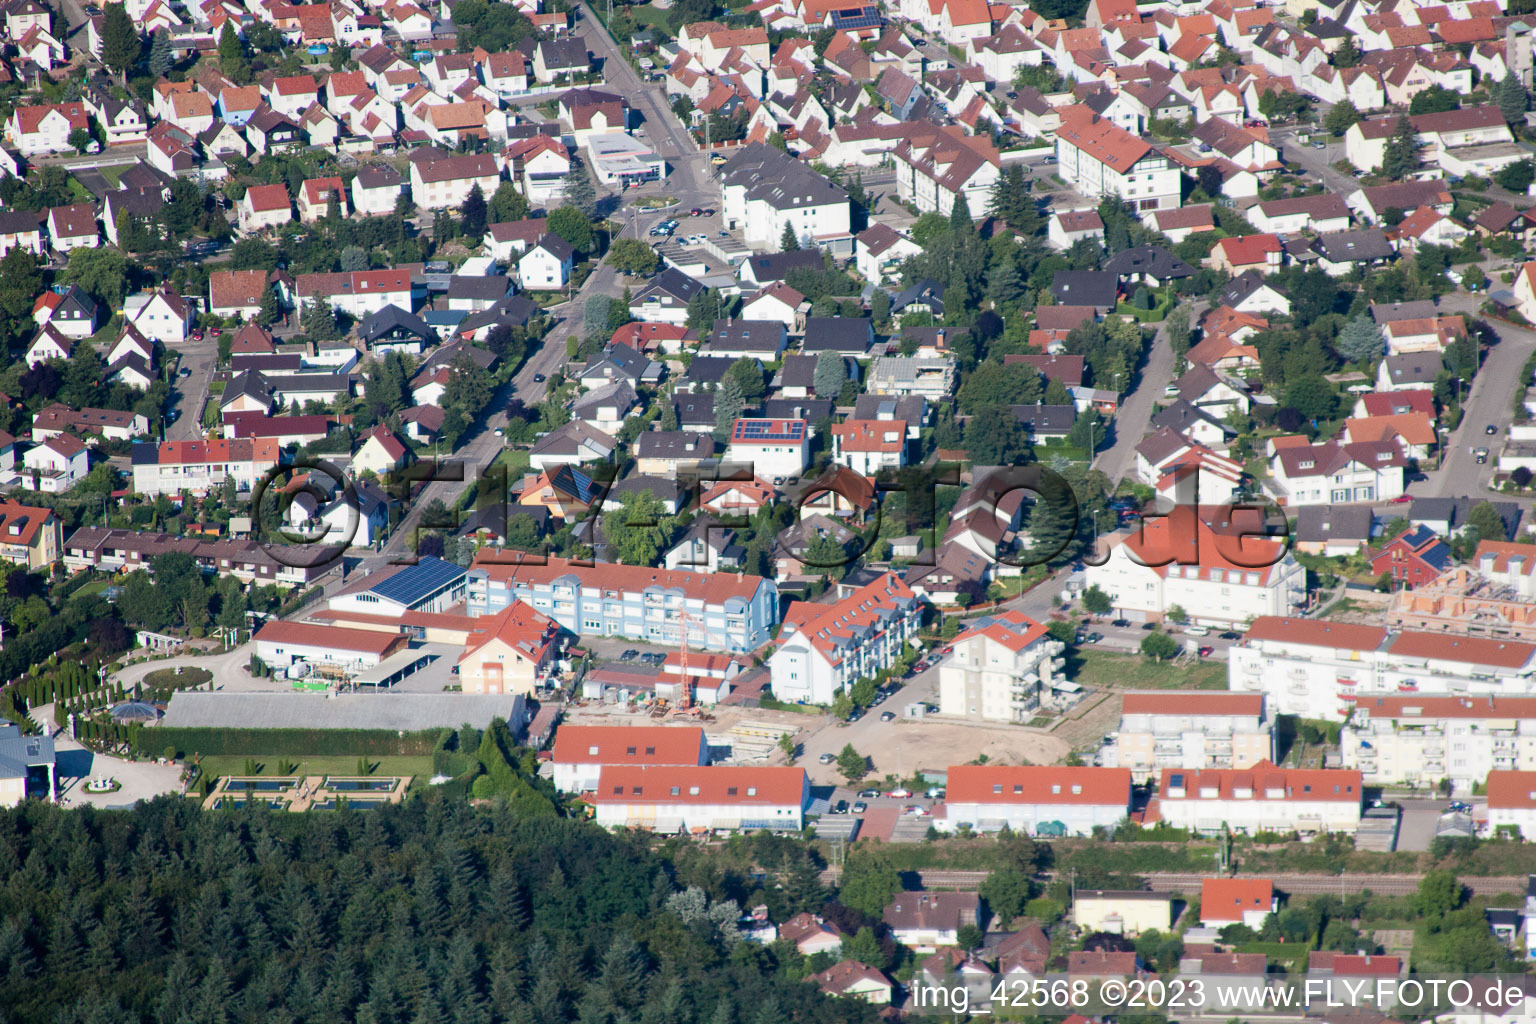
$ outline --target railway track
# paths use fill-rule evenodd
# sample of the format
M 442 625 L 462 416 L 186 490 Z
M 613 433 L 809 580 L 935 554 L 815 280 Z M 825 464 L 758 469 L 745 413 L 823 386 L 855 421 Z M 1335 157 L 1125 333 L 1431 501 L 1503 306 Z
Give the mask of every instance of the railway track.
M 1288 894 L 1305 896 L 1349 893 L 1367 890 L 1379 895 L 1400 896 L 1417 892 L 1421 875 L 1329 874 L 1285 874 L 1279 875 L 1237 874 L 1236 878 L 1265 878 L 1272 881 L 1277 889 Z M 924 889 L 976 889 L 985 879 L 989 872 L 972 870 L 930 870 L 904 873 L 907 884 Z M 1527 883 L 1525 876 L 1494 876 L 1490 877 L 1465 877 L 1459 880 L 1475 895 L 1524 894 Z M 1143 875 L 1152 890 L 1179 893 L 1197 893 L 1206 875 L 1194 873 L 1152 873 Z M 836 883 L 841 870 L 832 866 L 822 873 L 823 882 Z M 1055 881 L 1058 872 L 1048 872 L 1043 876 L 1046 881 Z

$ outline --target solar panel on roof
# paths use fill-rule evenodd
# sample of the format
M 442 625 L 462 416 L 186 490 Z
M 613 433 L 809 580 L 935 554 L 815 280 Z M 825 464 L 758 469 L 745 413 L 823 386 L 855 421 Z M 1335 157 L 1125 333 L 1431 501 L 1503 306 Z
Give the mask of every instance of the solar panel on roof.
M 454 564 L 432 556 L 427 556 L 420 559 L 415 565 L 409 566 L 373 587 L 370 592 L 384 599 L 410 605 L 430 595 L 445 585 L 466 574 L 466 570 Z

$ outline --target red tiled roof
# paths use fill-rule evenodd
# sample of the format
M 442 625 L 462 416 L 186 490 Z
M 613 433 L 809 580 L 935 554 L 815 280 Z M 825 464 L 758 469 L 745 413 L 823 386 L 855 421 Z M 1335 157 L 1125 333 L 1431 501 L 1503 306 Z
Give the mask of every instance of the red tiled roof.
M 1536 771 L 1502 771 L 1496 770 L 1489 773 L 1486 782 L 1488 809 L 1500 808 L 1521 809 L 1536 808 Z
M 563 577 L 577 577 L 587 586 L 638 592 L 650 587 L 678 589 L 691 598 L 717 604 L 733 598 L 750 602 L 764 582 L 763 577 L 733 573 L 701 573 L 608 563 L 580 565 L 563 558 L 529 555 L 519 551 L 481 548 L 476 554 L 471 567 L 485 571 L 491 579 L 500 582 L 515 579 L 532 585 L 545 584 Z
M 1133 691 L 1124 694 L 1122 711 L 1124 715 L 1137 714 L 1207 716 L 1246 716 L 1263 714 L 1264 694 L 1253 694 L 1207 691 Z
M 1201 922 L 1241 922 L 1245 911 L 1272 911 L 1274 903 L 1273 884 L 1271 880 L 1224 878 L 1203 880 L 1200 910 Z
M 704 743 L 702 727 L 654 726 L 650 725 L 592 726 L 562 725 L 557 732 L 552 757 L 556 763 L 643 766 L 698 766 Z
M 1162 770 L 1158 796 L 1162 801 L 1243 800 L 1285 802 L 1303 800 L 1359 804 L 1362 792 L 1362 773 L 1357 770 L 1333 769 L 1280 769 L 1267 760 L 1258 762 L 1248 769 Z M 1174 782 L 1182 783 L 1183 796 L 1175 794 L 1181 787 Z
M 948 769 L 946 801 L 951 804 L 1040 804 L 1129 806 L 1131 777 L 1129 769 L 1096 767 L 957 765 Z
M 388 633 L 372 630 L 319 625 L 270 619 L 257 633 L 254 639 L 258 642 L 270 642 L 370 654 L 383 657 L 405 641 L 399 633 Z
M 586 798 L 593 804 L 684 804 L 727 806 L 784 806 L 800 804 L 805 792 L 806 774 L 803 768 L 778 766 L 659 766 L 605 765 L 601 768 L 597 790 Z

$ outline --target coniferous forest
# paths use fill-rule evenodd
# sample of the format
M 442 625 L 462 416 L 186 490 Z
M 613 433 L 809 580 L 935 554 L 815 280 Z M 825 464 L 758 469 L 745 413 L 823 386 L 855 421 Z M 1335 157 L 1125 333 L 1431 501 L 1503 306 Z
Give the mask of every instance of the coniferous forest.
M 206 814 L 187 801 L 165 798 L 127 812 L 65 811 L 37 801 L 0 813 L 0 1024 L 581 1024 L 844 1024 L 875 1020 L 871 1006 L 826 997 L 779 962 L 775 950 L 741 938 L 727 882 L 687 886 L 674 865 L 638 838 L 612 835 L 582 820 L 519 817 L 505 803 L 479 808 L 430 797 L 376 810 L 291 815 L 257 808 Z

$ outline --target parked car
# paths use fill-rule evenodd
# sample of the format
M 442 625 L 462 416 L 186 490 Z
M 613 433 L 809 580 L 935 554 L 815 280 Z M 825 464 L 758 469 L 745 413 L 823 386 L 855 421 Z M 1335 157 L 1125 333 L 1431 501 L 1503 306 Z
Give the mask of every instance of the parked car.
M 828 753 L 824 753 L 818 758 L 819 764 L 826 765 L 834 763 L 836 759 L 834 754 L 829 752 Z
M 912 792 L 904 787 L 899 787 L 890 791 L 888 795 L 893 798 L 900 799 L 911 798 Z
M 864 814 L 867 810 L 867 806 L 864 802 L 861 801 L 853 803 L 852 807 L 852 813 L 857 814 Z
M 187 378 L 191 376 L 191 370 L 187 367 L 182 367 L 178 372 L 178 376 L 182 378 Z
M 703 209 L 696 207 L 689 210 L 689 215 L 695 217 L 701 216 L 703 213 Z
M 1205 645 L 1198 648 L 1198 656 L 1202 658 L 1210 656 L 1214 653 L 1214 646 Z
M 1490 424 L 1485 427 L 1485 435 L 1492 435 L 1496 434 L 1497 430 L 1496 425 Z
M 1227 631 L 1220 634 L 1218 638 L 1229 641 L 1237 641 L 1241 639 L 1241 634 L 1234 631 Z
M 862 800 L 873 799 L 880 796 L 879 790 L 869 789 L 857 792 L 858 798 Z
M 1097 632 L 1090 633 L 1085 639 L 1087 643 L 1094 644 L 1100 643 L 1104 638 L 1104 634 Z
M 846 800 L 839 800 L 832 809 L 832 813 L 837 814 L 847 814 L 850 806 Z
M 635 650 L 629 649 L 623 652 L 620 657 L 620 661 L 625 662 L 631 661 L 638 657 L 639 653 Z
M 880 721 L 885 722 L 891 721 L 896 717 L 894 712 L 889 711 L 881 712 Z
M 533 378 L 533 383 L 543 383 L 546 379 L 545 375 L 541 373 L 536 373 Z
M 1131 625 L 1130 621 L 1125 619 L 1116 619 L 1110 624 L 1117 628 L 1126 628 Z

